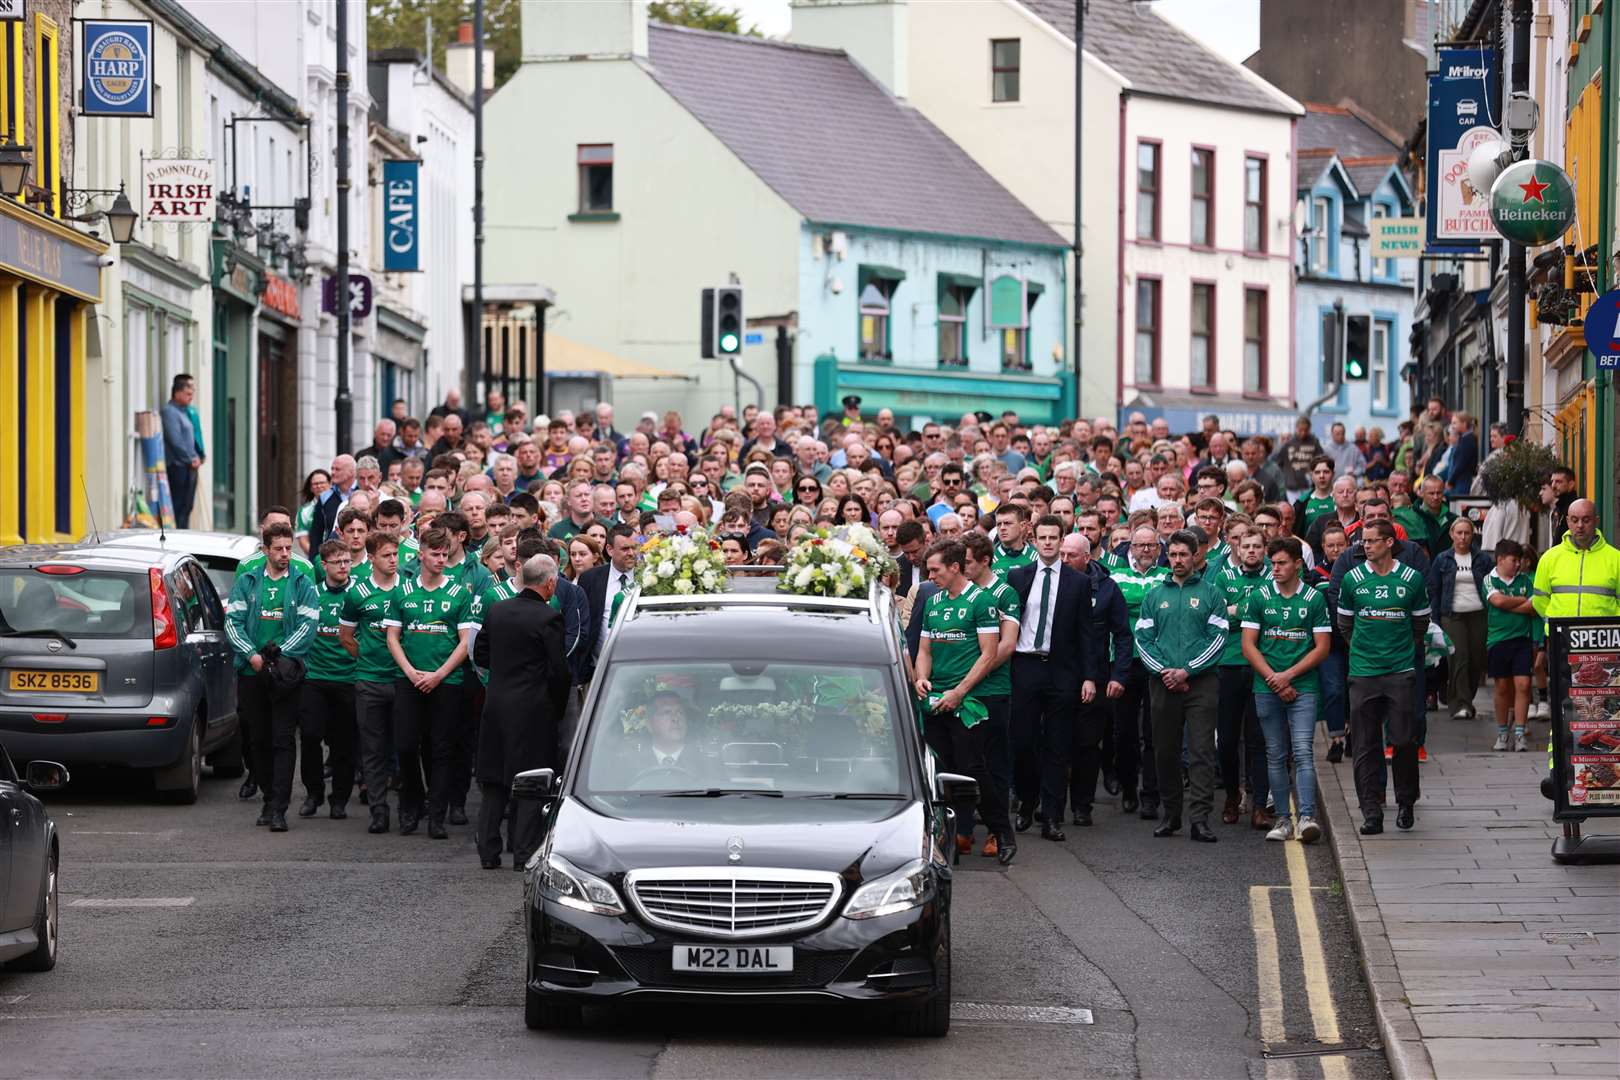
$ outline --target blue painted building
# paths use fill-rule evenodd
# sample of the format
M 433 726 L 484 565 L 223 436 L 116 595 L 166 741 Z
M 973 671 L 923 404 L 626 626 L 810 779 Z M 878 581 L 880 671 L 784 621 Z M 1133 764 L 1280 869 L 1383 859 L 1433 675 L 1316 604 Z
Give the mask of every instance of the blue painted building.
M 801 252 L 798 356 L 813 357 L 813 372 L 796 372 L 796 400 L 813 400 L 825 412 L 849 393 L 861 396 L 865 412 L 887 407 L 900 416 L 954 422 L 963 412 L 1016 410 L 1025 422 L 1053 422 L 1073 414 L 1072 381 L 1063 376 L 1062 346 L 1067 317 L 1064 252 L 1061 248 L 856 228 L 829 229 L 807 222 Z
M 1414 312 L 1415 259 L 1372 259 L 1370 241 L 1374 219 L 1412 217 L 1416 199 L 1399 168 L 1400 145 L 1350 101 L 1340 106 L 1308 104 L 1297 128 L 1296 185 L 1304 218 L 1295 256 L 1296 386 L 1301 409 L 1321 399 L 1313 413 L 1320 436 L 1333 421 L 1343 421 L 1352 437 L 1358 428 L 1381 428 L 1386 440 L 1393 440 L 1397 426 L 1408 414 L 1409 390 L 1401 368 Z M 1365 320 L 1367 379 L 1342 381 L 1332 395 L 1325 376 L 1331 350 L 1342 348 L 1360 320 Z

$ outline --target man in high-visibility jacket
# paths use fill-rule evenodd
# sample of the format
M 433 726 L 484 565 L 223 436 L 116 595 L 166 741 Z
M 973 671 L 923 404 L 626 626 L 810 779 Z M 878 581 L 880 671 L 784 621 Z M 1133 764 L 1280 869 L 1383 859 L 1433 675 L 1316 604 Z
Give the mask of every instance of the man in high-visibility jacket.
M 1542 555 L 1537 565 L 1532 594 L 1532 607 L 1542 619 L 1581 616 L 1620 616 L 1620 550 L 1607 543 L 1596 527 L 1596 507 L 1594 501 L 1582 499 L 1571 504 L 1566 519 L 1568 531 L 1562 541 Z

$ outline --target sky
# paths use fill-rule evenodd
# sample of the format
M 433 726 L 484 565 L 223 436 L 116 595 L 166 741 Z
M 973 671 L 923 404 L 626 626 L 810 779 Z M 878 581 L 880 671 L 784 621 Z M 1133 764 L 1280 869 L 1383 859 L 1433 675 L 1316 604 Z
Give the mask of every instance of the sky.
M 1259 0 L 1152 0 L 1154 9 L 1233 62 L 1240 63 L 1259 47 Z M 754 24 L 767 36 L 780 36 L 786 33 L 791 23 L 789 0 L 719 0 L 723 4 L 736 7 L 742 12 L 744 24 Z M 984 0 L 909 0 L 914 4 L 927 3 L 980 2 Z

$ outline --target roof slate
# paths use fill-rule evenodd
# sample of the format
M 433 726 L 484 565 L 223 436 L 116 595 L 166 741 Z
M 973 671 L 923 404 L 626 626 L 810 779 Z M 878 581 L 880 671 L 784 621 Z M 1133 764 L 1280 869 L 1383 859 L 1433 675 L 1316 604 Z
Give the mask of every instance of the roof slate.
M 651 76 L 769 186 L 810 221 L 1063 247 L 1068 244 L 919 112 L 896 98 L 843 52 L 728 34 L 654 24 L 648 29 Z
M 1297 145 L 1302 149 L 1332 149 L 1344 158 L 1357 158 L 1396 155 L 1401 148 L 1344 108 L 1307 102 L 1305 115 L 1299 120 L 1297 128 Z
M 1122 0 L 1087 0 L 1084 49 L 1122 74 L 1137 92 L 1270 113 L 1293 114 L 1285 98 L 1268 92 L 1236 64 L 1231 63 L 1152 10 L 1148 4 Z M 1025 7 L 1073 41 L 1076 0 L 1022 0 Z

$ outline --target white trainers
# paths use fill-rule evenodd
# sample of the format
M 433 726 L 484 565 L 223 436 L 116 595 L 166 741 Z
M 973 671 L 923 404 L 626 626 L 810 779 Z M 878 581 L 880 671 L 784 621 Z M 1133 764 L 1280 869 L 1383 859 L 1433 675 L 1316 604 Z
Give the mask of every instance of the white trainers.
M 1529 719 L 1535 719 L 1548 720 L 1551 716 L 1550 703 L 1546 701 L 1536 701 L 1531 706 L 1528 713 Z
M 1530 750 L 1526 735 L 1522 730 L 1516 736 L 1513 749 L 1518 752 L 1524 752 Z
M 1509 748 L 1509 738 L 1508 733 L 1505 729 L 1500 731 L 1492 748 L 1495 751 L 1507 751 Z
M 1286 841 L 1292 839 L 1294 834 L 1292 820 L 1288 817 L 1284 816 L 1278 818 L 1274 827 L 1267 833 L 1266 840 L 1271 841 Z
M 1299 821 L 1298 838 L 1303 843 L 1311 843 L 1319 839 L 1321 832 L 1320 826 L 1311 816 L 1302 816 Z

